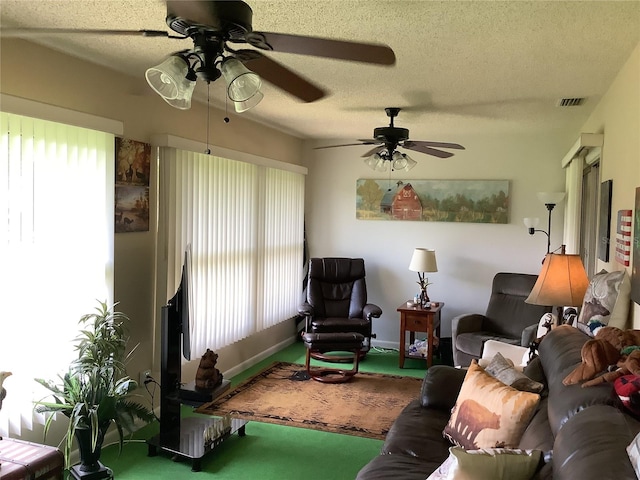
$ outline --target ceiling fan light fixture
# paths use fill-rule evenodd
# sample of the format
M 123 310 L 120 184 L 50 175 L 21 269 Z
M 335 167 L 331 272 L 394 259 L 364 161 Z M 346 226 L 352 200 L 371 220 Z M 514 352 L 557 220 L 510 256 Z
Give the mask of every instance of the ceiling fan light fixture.
M 172 55 L 160 64 L 146 70 L 145 77 L 148 83 L 154 91 L 167 101 L 177 99 L 180 95 L 184 95 L 185 83 L 185 78 L 189 73 L 190 67 L 187 60 L 180 56 Z
M 402 161 L 395 161 L 394 159 L 393 168 L 396 170 L 405 171 L 405 172 L 410 170 L 416 166 L 417 162 L 408 155 L 403 153 L 402 154 Z
M 182 110 L 186 110 L 190 109 L 192 96 L 194 90 L 196 85 L 196 80 L 189 80 L 187 75 L 182 81 L 179 86 L 177 98 L 169 99 L 163 97 L 165 101 L 174 107 Z
M 220 69 L 227 84 L 227 93 L 230 100 L 234 102 L 237 112 L 243 112 L 257 105 L 262 100 L 263 95 L 260 91 L 262 83 L 260 76 L 247 69 L 240 61 L 232 57 L 228 57 L 221 64 Z

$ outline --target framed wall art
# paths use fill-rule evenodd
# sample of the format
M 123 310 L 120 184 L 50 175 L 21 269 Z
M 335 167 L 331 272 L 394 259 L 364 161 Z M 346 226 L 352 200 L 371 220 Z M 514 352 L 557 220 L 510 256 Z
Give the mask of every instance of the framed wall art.
M 358 179 L 356 187 L 356 218 L 364 220 L 463 222 L 509 224 L 509 180 L 412 180 L 391 182 L 387 180 Z
M 115 141 L 116 170 L 115 193 L 115 233 L 143 232 L 149 230 L 149 185 L 151 158 L 151 145 L 133 140 L 117 137 Z
M 612 187 L 612 179 L 601 183 L 600 196 L 599 225 L 598 258 L 605 262 L 609 262 L 611 213 Z

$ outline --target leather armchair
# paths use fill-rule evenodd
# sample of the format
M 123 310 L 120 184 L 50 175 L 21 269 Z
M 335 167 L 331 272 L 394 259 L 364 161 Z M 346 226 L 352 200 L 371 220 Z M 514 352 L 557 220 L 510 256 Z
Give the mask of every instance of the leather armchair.
M 310 258 L 307 283 L 306 301 L 299 308 L 299 313 L 305 317 L 305 333 L 338 333 L 353 332 L 360 333 L 365 337 L 361 357 L 369 351 L 371 346 L 371 338 L 376 336 L 372 333 L 372 319 L 381 317 L 382 311 L 379 306 L 367 302 L 364 260 L 360 258 Z M 327 360 L 341 360 L 341 358 L 326 356 L 315 357 Z
M 537 279 L 537 275 L 501 272 L 496 274 L 493 280 L 491 296 L 485 314 L 466 314 L 455 317 L 452 321 L 452 341 L 454 365 L 459 366 L 468 366 L 472 359 L 481 359 L 484 343 L 488 340 L 495 340 L 514 345 L 528 347 L 534 339 L 541 316 L 551 311 L 551 307 L 528 304 L 524 302 L 531 291 Z

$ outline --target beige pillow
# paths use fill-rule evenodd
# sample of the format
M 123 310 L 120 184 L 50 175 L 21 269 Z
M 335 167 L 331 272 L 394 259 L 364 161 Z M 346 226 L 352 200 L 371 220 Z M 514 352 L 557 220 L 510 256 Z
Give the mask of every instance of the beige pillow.
M 518 480 L 529 480 L 534 476 L 540 463 L 542 452 L 538 450 L 502 449 L 465 450 L 459 447 L 451 447 L 449 456 L 441 466 L 429 476 L 426 480 L 495 480 L 499 479 Z
M 630 291 L 631 287 L 629 277 L 625 270 L 615 271 L 609 273 L 603 270 L 592 278 L 587 289 L 577 323 L 578 328 L 588 334 L 594 336 L 599 325 L 608 325 L 624 329 L 628 328 L 628 316 L 630 304 Z
M 470 450 L 486 448 L 516 448 L 523 433 L 532 417 L 539 402 L 540 395 L 528 392 L 521 392 L 504 384 L 487 373 L 474 360 L 468 370 L 448 423 L 442 434 L 456 445 Z
M 489 374 L 501 382 L 518 390 L 536 393 L 540 393 L 543 389 L 544 385 L 531 379 L 521 372 L 515 369 L 512 362 L 504 358 L 499 351 L 494 356 L 490 363 L 485 368 L 485 372 Z

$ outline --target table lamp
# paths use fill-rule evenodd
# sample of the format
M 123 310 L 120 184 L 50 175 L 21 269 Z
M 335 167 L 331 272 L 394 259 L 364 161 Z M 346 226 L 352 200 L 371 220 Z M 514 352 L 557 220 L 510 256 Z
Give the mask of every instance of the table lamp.
M 422 248 L 416 248 L 413 253 L 409 267 L 409 270 L 417 272 L 419 280 L 417 283 L 419 284 L 421 290 L 420 295 L 420 306 L 423 307 L 430 301 L 427 293 L 427 287 L 430 283 L 425 275 L 426 272 L 438 272 L 436 260 L 435 250 Z
M 557 307 L 557 320 L 560 324 L 563 317 L 562 312 L 564 306 L 581 307 L 589 282 L 586 273 L 579 255 L 564 254 L 564 245 L 561 254 L 554 254 L 550 253 L 546 255 L 538 278 L 530 294 L 525 302 L 530 304 Z

